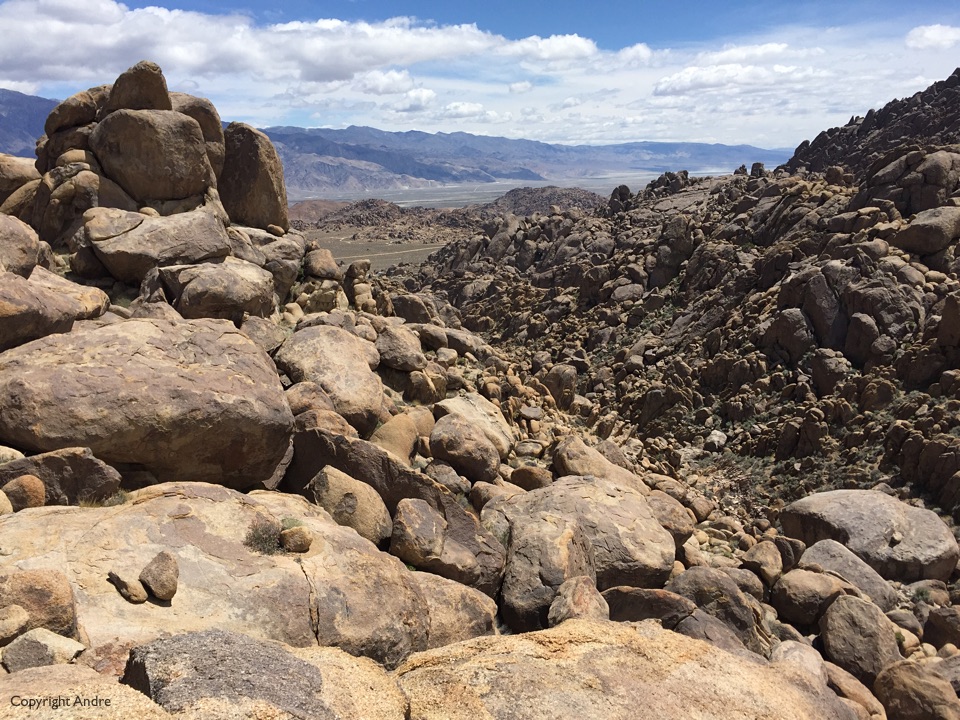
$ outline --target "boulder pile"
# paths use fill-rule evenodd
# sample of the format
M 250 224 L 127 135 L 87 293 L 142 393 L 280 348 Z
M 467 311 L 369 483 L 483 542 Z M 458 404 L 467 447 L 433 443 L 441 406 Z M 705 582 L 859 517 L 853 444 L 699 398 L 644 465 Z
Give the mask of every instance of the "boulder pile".
M 489 220 L 482 233 L 448 245 L 421 268 L 376 277 L 362 259 L 346 267 L 287 225 L 285 192 L 275 150 L 254 128 L 221 125 L 208 101 L 169 92 L 159 67 L 141 62 L 110 85 L 78 94 L 54 109 L 38 147 L 37 177 L 22 171 L 0 222 L 0 705 L 68 717 L 556 718 L 960 718 L 960 554 L 948 513 L 960 496 L 952 434 L 960 315 L 950 219 L 958 191 L 947 175 L 922 174 L 925 190 L 897 194 L 892 172 L 854 188 L 848 172 L 800 176 L 754 170 L 713 180 L 672 173 L 636 195 L 621 187 L 599 212 L 565 211 Z M 884 477 L 830 474 L 870 441 Z M 954 148 L 907 156 L 897 172 L 953 165 Z M 942 247 L 927 256 L 912 248 L 933 236 Z

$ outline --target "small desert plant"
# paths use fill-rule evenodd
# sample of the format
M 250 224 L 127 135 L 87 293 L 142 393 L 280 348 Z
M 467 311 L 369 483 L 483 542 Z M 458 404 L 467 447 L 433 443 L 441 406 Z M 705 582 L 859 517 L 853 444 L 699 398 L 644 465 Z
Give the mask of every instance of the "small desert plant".
M 281 552 L 280 539 L 281 525 L 258 515 L 251 524 L 243 541 L 244 545 L 256 552 L 266 555 L 273 555 Z
M 129 494 L 125 491 L 120 489 L 111 495 L 105 498 L 98 498 L 90 494 L 84 494 L 78 497 L 77 503 L 79 507 L 88 508 L 111 507 L 125 504 L 129 498 Z
M 281 530 L 288 530 L 292 528 L 297 527 L 303 526 L 302 520 L 292 517 L 285 517 L 281 523 Z
M 929 590 L 926 588 L 919 588 L 914 591 L 912 598 L 913 602 L 925 602 L 929 601 Z

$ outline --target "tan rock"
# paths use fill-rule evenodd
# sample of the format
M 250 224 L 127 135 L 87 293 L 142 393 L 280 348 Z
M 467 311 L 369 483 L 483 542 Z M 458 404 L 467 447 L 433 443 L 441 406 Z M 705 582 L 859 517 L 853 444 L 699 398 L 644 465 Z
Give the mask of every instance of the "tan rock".
M 597 591 L 595 582 L 592 578 L 585 576 L 577 576 L 564 581 L 557 590 L 557 594 L 550 606 L 548 617 L 548 624 L 552 627 L 571 619 L 581 619 L 599 621 L 605 621 L 610 619 L 610 612 L 608 604 L 602 595 Z
M 554 452 L 553 461 L 555 471 L 558 476 L 571 475 L 591 475 L 606 481 L 637 491 L 644 495 L 649 494 L 649 489 L 644 481 L 639 476 L 612 463 L 596 450 L 587 446 L 578 435 L 570 435 L 559 442 Z
M 45 628 L 34 628 L 19 636 L 2 650 L 2 660 L 4 667 L 11 673 L 34 667 L 68 663 L 85 650 L 85 646 L 79 642 L 50 631 Z
M 179 566 L 176 556 L 167 550 L 162 550 L 143 568 L 138 578 L 140 582 L 149 593 L 159 600 L 166 601 L 172 600 L 178 590 Z
M 42 480 L 34 475 L 22 475 L 7 482 L 3 485 L 2 489 L 10 502 L 15 512 L 28 508 L 44 507 L 46 500 L 46 491 Z
M 7 645 L 14 639 L 28 628 L 30 617 L 27 611 L 19 605 L 12 604 L 0 609 L 0 647 Z
M 169 321 L 130 319 L 78 333 L 52 336 L 3 353 L 0 363 L 0 404 L 7 409 L 0 417 L 0 441 L 43 452 L 63 447 L 88 447 L 101 460 L 113 463 L 135 463 L 162 480 L 185 477 L 247 488 L 269 478 L 285 453 L 293 422 L 274 366 L 267 355 L 229 323 L 215 320 Z
M 0 153 L 0 204 L 7 200 L 12 194 L 28 183 L 39 180 L 41 175 L 37 170 L 34 161 L 30 158 L 19 157 L 7 154 Z
M 286 192 L 282 165 L 273 144 L 265 134 L 246 124 L 233 122 L 225 130 L 225 156 L 223 168 L 219 178 L 218 187 L 224 207 L 234 223 L 264 229 L 276 224 L 286 232 L 289 227 Z
M 205 142 L 208 159 L 215 175 L 219 178 L 223 168 L 225 151 L 223 126 L 219 114 L 213 104 L 209 100 L 178 92 L 169 93 L 173 110 L 184 114 L 194 119 L 199 124 Z
M 14 512 L 13 506 L 9 499 L 4 492 L 0 488 L 0 515 L 10 514 Z
M 174 200 L 202 194 L 216 181 L 206 153 L 206 146 L 200 126 L 192 117 L 170 110 L 135 110 L 119 109 L 104 118 L 90 135 L 90 146 L 99 160 L 105 174 L 138 202 Z
M 390 515 L 378 493 L 369 485 L 351 477 L 329 465 L 319 472 L 308 485 L 304 494 L 315 503 L 327 510 L 338 524 L 353 528 L 363 537 L 376 545 L 380 545 L 391 536 L 393 527 Z
M 245 315 L 264 317 L 272 315 L 275 309 L 273 276 L 267 271 L 247 261 L 227 256 L 222 261 L 197 264 L 168 266 L 159 268 L 160 279 L 167 290 L 167 296 L 176 310 L 185 318 L 220 318 L 229 320 L 239 327 Z
M 409 413 L 401 413 L 393 417 L 374 431 L 370 437 L 370 441 L 385 450 L 403 464 L 409 467 L 411 459 L 415 452 L 420 433 L 418 429 L 416 420 Z
M 74 591 L 66 576 L 58 568 L 19 570 L 0 562 L 0 606 L 18 605 L 28 612 L 30 618 L 26 630 L 42 627 L 65 636 L 74 637 L 77 631 L 77 618 Z M 14 515 L 6 517 L 5 531 L 10 533 L 0 540 L 5 550 L 10 548 L 11 538 L 16 537 L 14 529 L 24 522 L 20 516 Z
M 313 535 L 309 528 L 297 526 L 280 531 L 280 543 L 283 549 L 291 553 L 304 553 L 308 552 L 313 541 Z
M 499 408 L 488 400 L 477 393 L 468 392 L 454 398 L 448 398 L 437 403 L 435 407 L 435 414 L 457 414 L 463 417 L 472 425 L 479 429 L 494 446 L 499 454 L 501 460 L 506 459 L 517 439 L 516 430 L 507 422 Z
M 571 620 L 547 631 L 492 638 L 481 638 L 416 655 L 397 670 L 396 678 L 411 702 L 411 718 L 430 720 L 513 716 L 537 720 L 570 716 L 572 707 L 583 720 L 629 717 L 639 720 L 688 720 L 694 707 L 701 717 L 725 720 L 753 717 L 786 720 L 818 720 L 850 717 L 849 712 L 828 688 L 792 679 L 782 665 L 753 663 L 709 645 L 659 628 L 655 623 L 629 625 Z
M 39 239 L 35 231 L 29 225 L 10 215 L 0 214 L 0 263 L 5 267 L 6 271 L 26 278 L 30 277 L 31 273 L 37 264 L 39 249 Z M 0 174 L 4 166 L 0 162 Z M 0 155 L 1 162 L 4 156 Z

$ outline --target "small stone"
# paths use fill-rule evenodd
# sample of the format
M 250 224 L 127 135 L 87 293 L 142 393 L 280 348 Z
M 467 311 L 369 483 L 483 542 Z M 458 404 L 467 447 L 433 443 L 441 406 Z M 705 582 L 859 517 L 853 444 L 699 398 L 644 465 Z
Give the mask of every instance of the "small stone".
M 44 507 L 46 497 L 45 485 L 39 478 L 33 475 L 23 475 L 8 482 L 2 489 L 6 495 L 14 511 L 19 511 L 26 508 Z
M 139 580 L 150 594 L 160 600 L 170 601 L 177 592 L 179 571 L 177 560 L 173 554 L 165 550 L 157 554 L 147 565 L 140 574 Z
M 8 644 L 18 636 L 27 626 L 29 622 L 29 615 L 25 609 L 19 605 L 14 604 L 0 609 L 0 646 L 4 646 Z
M 44 628 L 35 628 L 20 636 L 4 649 L 2 659 L 4 667 L 11 673 L 28 668 L 58 664 L 65 664 L 70 662 L 85 649 L 84 645 L 74 640 L 64 637 Z
M 148 594 L 140 580 L 134 580 L 122 578 L 118 573 L 111 571 L 108 574 L 108 581 L 115 586 L 123 598 L 129 602 L 136 604 L 145 602 L 148 598 Z
M 313 540 L 313 535 L 309 528 L 302 526 L 297 526 L 283 530 L 280 534 L 280 543 L 284 550 L 293 553 L 305 553 L 309 551 Z

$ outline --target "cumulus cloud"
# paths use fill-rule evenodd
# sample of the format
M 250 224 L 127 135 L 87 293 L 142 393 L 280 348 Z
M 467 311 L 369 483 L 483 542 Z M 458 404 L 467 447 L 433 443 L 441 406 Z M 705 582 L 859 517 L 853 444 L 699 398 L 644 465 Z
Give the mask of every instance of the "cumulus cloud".
M 740 37 L 732 44 L 706 40 L 663 49 L 640 42 L 621 48 L 602 48 L 591 38 L 576 34 L 508 38 L 472 24 L 443 25 L 404 16 L 373 23 L 332 18 L 270 24 L 240 13 L 204 13 L 153 7 L 133 9 L 115 0 L 0 0 L 0 86 L 52 97 L 63 97 L 87 86 L 109 82 L 139 59 L 152 59 L 162 66 L 170 87 L 210 97 L 225 118 L 261 125 L 322 123 L 370 125 L 390 130 L 483 131 L 496 122 L 498 134 L 557 142 L 615 142 L 648 139 L 681 139 L 794 146 L 801 140 L 896 97 L 909 95 L 954 71 L 960 30 L 930 11 L 931 21 L 904 34 L 894 20 L 874 19 L 850 26 L 772 28 L 760 35 Z
M 415 88 L 405 93 L 403 99 L 392 106 L 395 111 L 408 113 L 413 112 L 419 112 L 428 108 L 436 97 L 436 93 L 432 90 L 424 88 Z
M 925 50 L 931 49 L 946 50 L 960 44 L 960 28 L 941 24 L 914 27 L 907 35 L 905 40 L 907 47 L 914 49 Z

